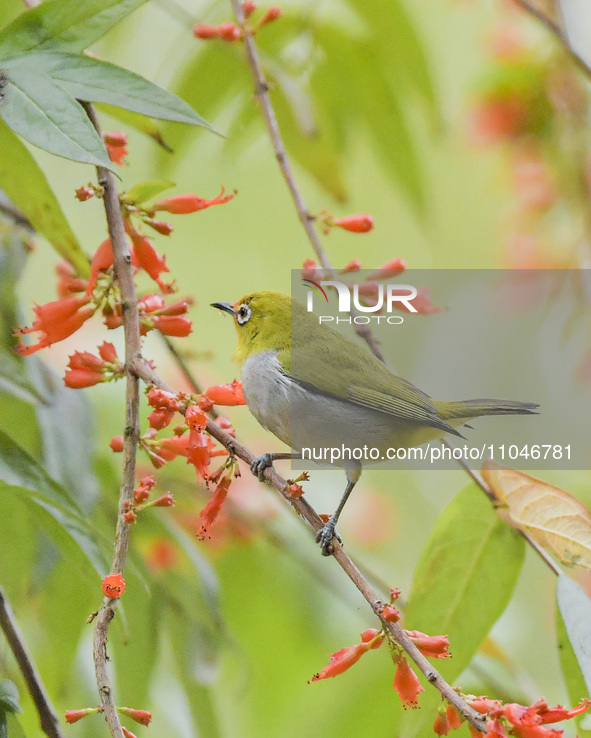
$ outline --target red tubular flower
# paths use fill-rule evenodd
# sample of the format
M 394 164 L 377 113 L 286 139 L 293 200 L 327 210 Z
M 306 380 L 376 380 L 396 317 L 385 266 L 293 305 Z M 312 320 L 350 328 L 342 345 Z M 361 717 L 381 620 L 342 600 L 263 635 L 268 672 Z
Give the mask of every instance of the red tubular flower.
M 120 597 L 123 593 L 125 589 L 125 581 L 121 573 L 106 576 L 102 581 L 102 589 L 105 596 L 114 599 Z
M 358 233 L 365 233 L 370 231 L 373 229 L 374 225 L 373 217 L 367 213 L 360 213 L 332 220 L 330 224 L 348 231 Z
M 446 711 L 446 717 L 451 729 L 457 729 L 462 725 L 462 720 L 460 716 L 453 705 L 448 704 Z
M 167 410 L 163 408 L 157 408 L 148 415 L 148 420 L 150 427 L 156 430 L 161 430 L 168 426 L 174 417 L 175 411 Z
M 181 408 L 176 394 L 162 389 L 153 388 L 146 395 L 150 406 L 156 408 L 177 411 Z
M 127 231 L 132 240 L 134 252 L 139 266 L 157 283 L 163 292 L 168 294 L 171 290 L 171 286 L 162 282 L 159 275 L 164 272 L 170 272 L 166 264 L 166 259 L 157 252 L 149 239 L 128 226 Z
M 86 307 L 90 301 L 88 297 L 67 297 L 41 306 L 34 306 L 33 310 L 37 316 L 32 327 L 18 329 L 17 334 L 21 335 L 37 331 L 41 334 L 37 344 L 25 346 L 21 341 L 14 351 L 21 356 L 29 355 L 41 349 L 63 340 L 78 330 L 94 313 L 94 307 Z
M 406 268 L 406 262 L 400 258 L 394 258 L 381 266 L 375 271 L 368 276 L 368 279 L 382 279 L 395 277 L 402 273 Z
M 212 400 L 214 404 L 227 406 L 242 405 L 246 404 L 241 384 L 237 379 L 231 383 L 210 387 L 204 394 Z
M 108 155 L 111 161 L 121 165 L 125 163 L 124 158 L 128 155 L 127 144 L 127 135 L 121 131 L 114 131 L 110 132 L 104 132 L 102 135 Z
M 192 303 L 192 300 L 189 298 L 185 298 L 162 308 L 158 312 L 159 315 L 164 315 L 168 316 L 181 315 L 187 313 L 189 307 Z
M 216 26 L 212 26 L 204 24 L 196 24 L 193 29 L 193 33 L 196 38 L 207 40 L 214 38 L 220 38 L 226 41 L 231 42 L 239 40 L 242 36 L 242 31 L 238 26 L 231 22 L 227 22 Z
M 119 364 L 119 359 L 116 350 L 113 344 L 105 341 L 98 347 L 99 355 L 105 362 L 113 364 Z
M 540 719 L 542 724 L 547 724 L 561 721 L 566 719 L 570 719 L 577 715 L 588 711 L 591 706 L 591 700 L 587 699 L 583 699 L 578 706 L 568 709 L 558 704 L 555 708 L 549 708 L 545 700 L 541 699 L 532 705 Z
M 231 475 L 226 475 L 221 479 L 209 501 L 200 513 L 201 524 L 197 532 L 197 536 L 201 541 L 205 538 L 209 529 L 216 519 L 227 496 L 232 479 Z
M 95 253 L 91 262 L 90 275 L 86 289 L 86 294 L 90 295 L 94 289 L 100 272 L 109 269 L 113 264 L 114 258 L 112 245 L 110 239 L 106 239 L 100 244 Z
M 65 717 L 66 723 L 71 724 L 75 723 L 87 716 L 94 713 L 98 713 L 98 708 L 83 708 L 85 709 L 69 710 L 65 712 Z
M 495 700 L 484 697 L 475 697 L 477 698 L 467 700 L 467 703 L 478 712 L 484 714 L 488 713 L 494 716 L 502 715 L 503 705 L 500 700 Z
M 397 667 L 393 687 L 397 692 L 405 708 L 408 706 L 414 708 L 418 707 L 417 695 L 424 691 L 417 676 L 405 658 L 401 657 L 396 661 Z
M 63 379 L 66 387 L 74 389 L 81 389 L 90 387 L 107 380 L 107 378 L 102 371 L 96 371 L 89 369 L 71 369 L 66 371 Z
M 172 196 L 156 203 L 152 208 L 153 211 L 166 211 L 175 214 L 187 214 L 199 211 L 215 205 L 225 204 L 235 197 L 235 192 L 229 195 L 225 195 L 225 190 L 223 186 L 220 193 L 216 198 L 209 200 L 201 198 L 194 194 L 189 193 L 180 195 Z
M 192 324 L 191 320 L 184 316 L 154 315 L 150 320 L 152 327 L 164 335 L 175 337 L 187 337 L 192 331 Z
M 174 230 L 174 226 L 170 223 L 165 222 L 156 220 L 151 218 L 147 218 L 143 221 L 154 230 L 162 235 L 168 236 Z
M 197 472 L 203 479 L 207 479 L 209 475 L 208 469 L 211 458 L 208 442 L 204 433 L 200 431 L 196 431 L 191 429 L 187 446 L 187 463 L 192 464 L 195 468 Z
M 563 730 L 548 730 L 539 725 L 514 725 L 511 729 L 511 734 L 517 738 L 563 738 Z
M 314 682 L 339 675 L 350 668 L 372 647 L 369 642 L 360 642 L 362 643 L 346 647 L 330 655 L 330 662 L 318 673 L 313 676 L 310 682 Z
M 122 714 L 145 726 L 149 726 L 152 719 L 152 713 L 148 711 L 124 707 L 117 707 L 117 710 Z
M 189 454 L 188 448 L 190 441 L 190 436 L 186 434 L 182 436 L 175 436 L 171 438 L 167 438 L 159 440 L 159 453 L 168 461 L 173 459 L 178 455 L 188 456 Z
M 121 726 L 123 734 L 125 738 L 137 738 L 137 736 L 123 726 Z
M 433 724 L 433 729 L 436 735 L 443 736 L 447 736 L 450 730 L 450 725 L 444 710 L 440 708 L 437 712 L 435 720 Z
M 175 503 L 173 495 L 169 492 L 157 499 L 145 505 L 145 507 L 166 507 L 173 506 Z
M 449 641 L 446 635 L 429 636 L 419 631 L 413 631 L 405 630 L 406 633 L 424 656 L 431 658 L 444 658 L 450 656 L 449 649 Z

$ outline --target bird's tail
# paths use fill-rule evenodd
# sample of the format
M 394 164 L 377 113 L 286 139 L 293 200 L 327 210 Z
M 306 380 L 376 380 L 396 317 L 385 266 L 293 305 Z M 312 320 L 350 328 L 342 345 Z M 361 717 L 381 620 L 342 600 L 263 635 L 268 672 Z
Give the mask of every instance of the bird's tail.
M 438 415 L 447 421 L 458 419 L 463 419 L 467 420 L 481 416 L 494 415 L 506 415 L 521 414 L 526 415 L 537 414 L 537 409 L 539 405 L 535 403 L 506 400 L 490 399 L 473 399 L 475 400 L 457 401 L 441 401 L 436 403 Z

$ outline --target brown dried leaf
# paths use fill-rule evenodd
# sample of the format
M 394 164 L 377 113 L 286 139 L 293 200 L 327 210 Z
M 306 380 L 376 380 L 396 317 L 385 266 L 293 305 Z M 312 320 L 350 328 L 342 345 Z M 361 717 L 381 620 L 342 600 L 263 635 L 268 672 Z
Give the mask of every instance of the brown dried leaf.
M 521 472 L 504 467 L 488 460 L 483 466 L 482 475 L 501 503 L 506 506 L 512 524 L 527 533 L 537 542 L 556 556 L 563 564 L 591 569 L 591 513 L 580 501 L 561 489 Z

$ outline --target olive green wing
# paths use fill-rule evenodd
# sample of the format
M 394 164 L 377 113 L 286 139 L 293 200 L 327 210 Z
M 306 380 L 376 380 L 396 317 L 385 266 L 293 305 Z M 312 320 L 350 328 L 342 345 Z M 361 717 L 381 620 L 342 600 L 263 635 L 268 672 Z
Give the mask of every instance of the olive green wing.
M 291 352 L 280 352 L 279 358 L 286 374 L 302 385 L 326 395 L 331 396 L 405 420 L 435 428 L 456 435 L 461 435 L 440 417 L 431 398 L 408 381 L 392 372 L 379 360 L 363 347 L 329 327 L 309 322 L 305 330 L 292 330 Z

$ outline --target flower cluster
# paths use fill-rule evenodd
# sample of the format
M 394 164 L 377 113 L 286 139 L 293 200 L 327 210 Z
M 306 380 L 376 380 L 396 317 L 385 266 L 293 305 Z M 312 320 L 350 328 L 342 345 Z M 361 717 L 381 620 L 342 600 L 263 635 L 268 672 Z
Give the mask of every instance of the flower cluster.
M 387 637 L 386 625 L 380 629 L 370 628 L 361 633 L 361 642 L 339 650 L 330 656 L 330 662 L 309 681 L 313 682 L 339 675 L 350 668 L 368 651 L 379 648 L 385 640 L 387 641 L 396 667 L 393 686 L 400 698 L 404 707 L 418 707 L 418 695 L 425 690 L 417 676 L 405 657 L 401 648 L 394 645 Z M 430 636 L 419 631 L 404 630 L 406 634 L 424 656 L 431 658 L 445 658 L 450 656 L 448 638 L 444 635 Z M 392 589 L 390 604 L 382 608 L 380 615 L 385 622 L 398 622 L 400 613 L 393 604 L 400 594 L 399 589 Z
M 119 360 L 114 345 L 105 341 L 98 349 L 99 357 L 87 351 L 81 352 L 77 351 L 69 357 L 69 363 L 64 378 L 64 382 L 67 387 L 78 389 L 119 378 L 124 375 L 124 366 Z
M 562 738 L 563 730 L 547 729 L 543 726 L 572 718 L 587 711 L 591 705 L 591 701 L 584 698 L 577 707 L 569 709 L 559 705 L 553 708 L 549 707 L 545 699 L 541 699 L 528 706 L 512 703 L 503 704 L 500 700 L 464 695 L 464 699 L 469 706 L 487 718 L 487 732 L 483 733 L 470 726 L 471 737 L 508 738 L 513 735 L 517 738 Z M 463 720 L 452 706 L 439 708 L 433 727 L 435 734 L 442 736 L 459 727 Z
M 140 481 L 138 487 L 134 490 L 133 499 L 123 504 L 123 519 L 129 524 L 135 523 L 137 517 L 137 513 L 146 508 L 153 507 L 169 507 L 175 504 L 172 494 L 169 492 L 150 502 L 148 502 L 152 488 L 156 485 L 156 479 L 150 475 L 146 475 Z
M 282 13 L 280 8 L 276 6 L 271 6 L 254 23 L 246 21 L 242 27 L 233 22 L 228 21 L 216 26 L 208 25 L 199 23 L 194 26 L 193 33 L 195 37 L 204 40 L 208 40 L 218 38 L 227 42 L 233 42 L 242 40 L 245 34 L 251 35 L 255 35 L 261 27 L 280 18 Z M 250 19 L 257 9 L 255 3 L 250 0 L 246 0 L 242 5 L 245 19 Z

